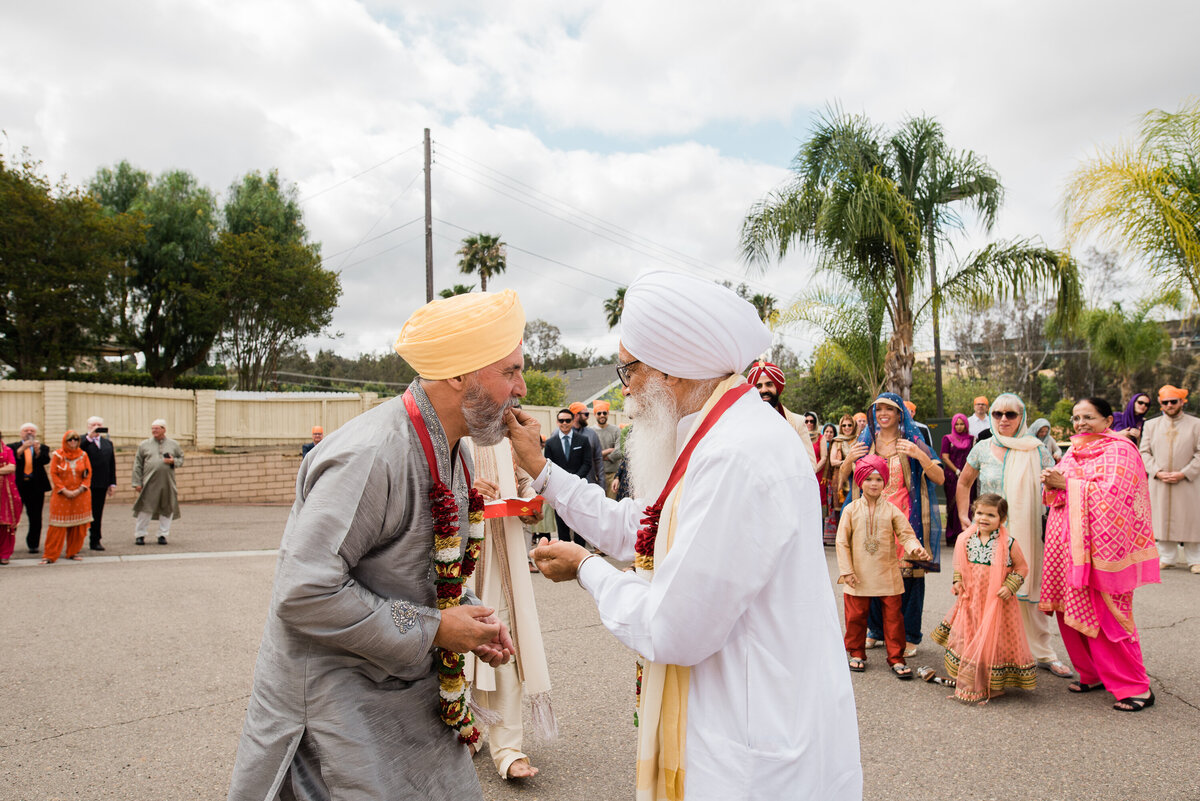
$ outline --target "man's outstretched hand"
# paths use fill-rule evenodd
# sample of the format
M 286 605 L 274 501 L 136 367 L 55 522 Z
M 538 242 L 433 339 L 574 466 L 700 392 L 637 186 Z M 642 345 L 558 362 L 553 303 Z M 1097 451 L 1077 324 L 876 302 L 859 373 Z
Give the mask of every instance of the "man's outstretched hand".
M 576 578 L 579 566 L 583 560 L 589 556 L 588 550 L 578 544 L 559 541 L 550 542 L 547 538 L 542 538 L 530 554 L 539 570 L 548 578 L 556 582 L 566 581 Z
M 544 456 L 539 424 L 532 416 L 517 408 L 510 408 L 505 411 L 504 418 L 512 448 L 520 467 L 533 477 L 537 477 L 545 466 L 546 460 Z

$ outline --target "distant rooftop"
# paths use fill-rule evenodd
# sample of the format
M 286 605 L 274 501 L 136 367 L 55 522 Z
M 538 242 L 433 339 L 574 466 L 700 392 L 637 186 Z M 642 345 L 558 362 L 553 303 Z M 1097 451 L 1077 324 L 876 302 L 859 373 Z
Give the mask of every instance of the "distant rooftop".
M 567 382 L 567 403 L 580 402 L 587 403 L 602 397 L 613 387 L 619 385 L 615 370 L 616 363 L 585 368 L 578 368 L 565 371 L 551 371 L 547 375 L 565 378 Z

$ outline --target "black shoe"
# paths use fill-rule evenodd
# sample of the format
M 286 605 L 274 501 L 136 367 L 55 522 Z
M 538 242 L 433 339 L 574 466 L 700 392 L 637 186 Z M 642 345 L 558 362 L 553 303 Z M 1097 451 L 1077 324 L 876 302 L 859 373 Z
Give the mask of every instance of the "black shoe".
M 166 536 L 159 535 L 156 542 L 160 545 L 167 545 L 168 543 Z
M 135 545 L 136 545 L 140 546 L 145 544 L 144 537 L 140 536 L 139 536 L 135 538 Z
M 90 545 L 90 550 L 95 551 L 104 551 L 107 549 L 100 543 L 98 542 Z
M 28 551 L 29 554 L 37 554 L 39 553 L 39 549 L 35 547 L 33 548 L 29 548 Z

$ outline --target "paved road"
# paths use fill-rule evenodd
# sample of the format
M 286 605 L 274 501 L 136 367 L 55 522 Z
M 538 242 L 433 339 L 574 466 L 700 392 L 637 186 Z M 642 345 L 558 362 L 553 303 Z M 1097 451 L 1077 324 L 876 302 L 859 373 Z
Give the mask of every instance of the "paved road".
M 44 799 L 183 801 L 224 798 L 248 694 L 274 568 L 273 556 L 287 508 L 186 506 L 167 546 L 134 547 L 128 506 L 109 508 L 105 557 L 36 568 L 20 548 L 12 565 L 0 569 L 0 609 L 4 609 L 4 646 L 0 654 L 0 800 L 29 801 Z M 1164 574 L 1163 584 L 1139 590 L 1136 609 L 1158 704 L 1137 716 L 1112 712 L 1108 695 L 1070 696 L 1063 681 L 1042 673 L 1037 691 L 1007 696 L 983 708 L 961 706 L 935 685 L 896 681 L 875 658 L 866 674 L 854 675 L 868 799 L 1200 799 L 1195 763 L 1200 727 L 1200 577 L 1175 569 Z M 540 579 L 535 585 L 549 654 L 561 737 L 529 749 L 544 774 L 522 785 L 500 781 L 483 754 L 476 761 L 487 799 L 625 799 L 631 796 L 634 737 L 631 722 L 632 655 L 603 630 L 587 597 L 574 583 L 555 585 Z M 949 607 L 948 576 L 930 578 L 925 616 L 934 623 Z M 939 664 L 938 649 L 926 644 L 912 664 Z

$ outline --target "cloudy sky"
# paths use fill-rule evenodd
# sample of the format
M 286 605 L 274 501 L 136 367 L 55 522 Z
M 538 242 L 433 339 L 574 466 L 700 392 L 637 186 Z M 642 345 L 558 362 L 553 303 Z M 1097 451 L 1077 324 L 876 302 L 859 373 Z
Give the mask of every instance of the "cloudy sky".
M 567 344 L 612 352 L 617 341 L 604 322 L 602 302 L 642 271 L 659 267 L 732 280 L 788 301 L 811 280 L 810 258 L 802 252 L 763 273 L 748 273 L 736 256 L 739 225 L 750 204 L 787 179 L 789 163 L 818 113 L 834 104 L 892 128 L 907 115 L 932 114 L 944 124 L 950 145 L 984 155 L 1001 175 L 1008 193 L 995 236 L 1036 236 L 1062 245 L 1060 198 L 1065 179 L 1081 159 L 1135 131 L 1140 114 L 1200 93 L 1199 4 L 1192 2 L 855 2 L 662 3 L 624 0 L 367 0 L 209 0 L 81 3 L 48 1 L 7 5 L 0 13 L 5 43 L 0 50 L 0 147 L 8 158 L 27 147 L 51 175 L 85 183 L 97 168 L 125 158 L 149 171 L 184 168 L 220 192 L 248 170 L 276 168 L 298 187 L 310 229 L 345 289 L 332 328 L 341 335 L 308 342 L 349 355 L 386 350 L 409 313 L 424 301 L 422 130 L 432 129 L 435 287 L 461 282 L 454 252 L 466 232 L 499 233 L 510 246 L 507 272 L 492 285 L 519 291 L 528 315 L 560 326 Z M 812 348 L 813 331 L 781 332 L 780 341 L 802 352 Z

